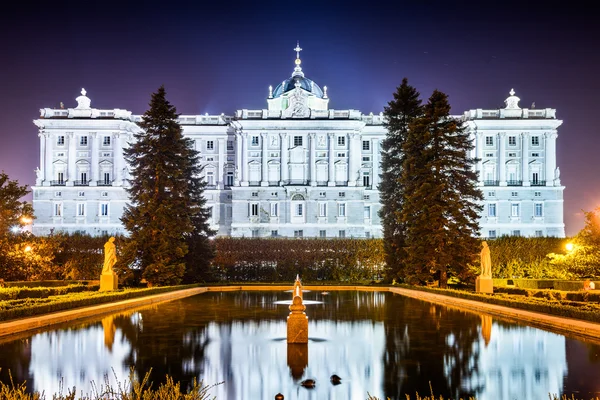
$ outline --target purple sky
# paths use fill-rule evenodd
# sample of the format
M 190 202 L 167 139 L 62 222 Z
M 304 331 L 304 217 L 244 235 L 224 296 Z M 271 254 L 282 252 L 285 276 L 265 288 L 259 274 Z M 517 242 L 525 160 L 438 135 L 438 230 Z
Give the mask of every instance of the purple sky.
M 543 2 L 536 6 L 505 1 L 488 3 L 460 1 L 458 5 L 438 5 L 434 2 L 371 1 L 362 3 L 319 1 L 284 1 L 189 3 L 109 2 L 22 2 L 5 7 L 0 18 L 0 76 L 3 83 L 0 110 L 0 168 L 23 184 L 34 185 L 34 170 L 39 164 L 39 140 L 32 120 L 38 117 L 40 107 L 76 106 L 75 98 L 84 86 L 95 108 L 122 108 L 139 115 L 145 111 L 152 92 L 164 83 L 168 97 L 181 114 L 214 113 L 233 114 L 237 108 L 265 109 L 269 85 L 275 86 L 292 73 L 296 41 L 300 40 L 304 74 L 329 90 L 330 108 L 379 113 L 405 75 L 426 99 L 436 87 L 449 95 L 454 115 L 473 108 L 500 108 L 513 87 L 523 107 L 557 108 L 557 117 L 563 120 L 557 141 L 558 164 L 565 189 L 565 219 L 567 235 L 573 235 L 583 227 L 582 211 L 600 206 L 600 158 L 597 154 L 597 123 L 595 95 L 600 93 L 598 74 L 600 32 L 592 11 L 577 4 Z

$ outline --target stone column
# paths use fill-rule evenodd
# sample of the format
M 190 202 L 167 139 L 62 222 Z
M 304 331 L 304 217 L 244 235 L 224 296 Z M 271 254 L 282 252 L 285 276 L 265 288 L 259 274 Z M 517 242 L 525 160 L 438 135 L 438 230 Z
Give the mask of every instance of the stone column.
M 67 167 L 68 167 L 67 179 L 66 186 L 73 186 L 76 179 L 77 181 L 76 173 L 75 169 L 76 169 L 75 163 L 76 159 L 76 147 L 75 136 L 72 132 L 67 134 L 68 140 L 68 163 Z
M 356 186 L 359 179 L 358 174 L 358 169 L 355 163 L 361 159 L 357 158 L 360 157 L 360 152 L 357 145 L 358 140 L 360 137 L 359 133 L 354 132 L 349 134 L 348 135 L 349 142 L 348 161 L 348 186 Z M 359 154 L 356 156 L 354 155 Z
M 240 180 L 241 176 L 240 176 L 242 165 L 242 138 L 241 134 L 236 132 L 235 134 L 236 140 L 236 163 L 234 177 L 234 183 L 235 187 L 240 185 Z
M 55 179 L 53 173 L 54 173 L 52 165 L 53 157 L 53 137 L 49 133 L 45 132 L 43 134 L 46 144 L 45 147 L 46 152 L 45 155 L 45 161 L 44 176 L 45 180 L 44 185 L 49 186 L 51 180 Z
M 262 168 L 262 175 L 261 186 L 269 186 L 268 173 L 268 140 L 267 133 L 260 133 L 261 140 L 262 152 L 261 158 Z
M 333 133 L 328 133 L 328 138 L 329 154 L 328 161 L 329 165 L 328 182 L 328 186 L 336 186 L 335 179 L 335 172 L 334 168 L 335 154 L 334 146 L 335 134 Z
M 289 173 L 288 164 L 288 142 L 287 138 L 288 134 L 286 133 L 280 133 L 281 149 L 281 164 L 280 169 L 281 178 L 280 185 L 287 184 L 288 178 L 288 171 Z
M 224 189 L 224 183 L 226 178 L 225 176 L 224 167 L 226 155 L 226 139 L 222 138 L 217 139 L 218 153 L 218 169 L 216 178 L 217 180 L 217 189 Z
M 91 132 L 91 162 L 90 175 L 89 180 L 90 178 L 90 186 L 96 186 L 99 179 L 100 181 L 99 174 L 99 135 L 95 132 Z
M 249 186 L 248 177 L 248 152 L 247 148 L 248 146 L 247 139 L 247 135 L 244 131 L 241 134 L 242 153 L 241 156 L 242 161 L 242 165 L 240 166 L 241 170 L 241 179 L 240 186 Z
M 371 143 L 372 145 L 372 166 L 373 164 L 372 172 L 373 176 L 372 177 L 372 188 L 376 190 L 379 183 L 380 163 L 379 138 L 374 138 Z
M 507 186 L 506 177 L 506 145 L 505 141 L 506 137 L 505 132 L 500 132 L 497 136 L 499 151 L 499 158 L 498 156 L 499 161 L 498 165 L 499 171 L 499 186 Z
M 546 186 L 554 186 L 555 175 L 556 165 L 556 144 L 557 132 L 550 132 L 545 135 L 545 144 L 544 148 L 545 152 L 544 157 L 546 165 Z
M 482 132 L 475 131 L 476 151 L 476 158 L 478 159 L 477 164 L 478 177 L 479 187 L 484 185 L 483 181 L 485 180 L 483 168 L 483 149 L 484 137 Z
M 114 166 L 115 170 L 114 173 L 113 181 L 115 181 L 115 186 L 123 186 L 122 178 L 123 174 L 124 162 L 122 146 L 122 136 L 123 136 L 120 132 L 114 133 Z
M 528 148 L 529 140 L 529 136 L 527 132 L 523 132 L 521 135 L 521 140 L 522 144 L 521 148 L 522 164 L 522 178 L 523 186 L 530 186 L 530 182 L 529 167 L 528 162 L 529 164 Z
M 44 161 L 46 154 L 45 146 L 46 144 L 45 134 L 41 130 L 38 134 L 40 141 L 40 153 L 39 167 L 40 171 L 36 177 L 36 186 L 42 185 L 42 182 L 46 180 L 46 167 Z
M 309 157 L 310 184 L 313 187 L 317 185 L 316 174 L 316 133 L 309 133 L 310 146 Z

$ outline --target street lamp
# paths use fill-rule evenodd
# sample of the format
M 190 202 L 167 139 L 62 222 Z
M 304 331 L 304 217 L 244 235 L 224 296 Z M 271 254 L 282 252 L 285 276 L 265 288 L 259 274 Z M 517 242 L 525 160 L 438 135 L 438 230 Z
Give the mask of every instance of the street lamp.
M 573 243 L 570 242 L 566 244 L 565 247 L 568 252 L 571 252 L 572 251 L 574 247 Z

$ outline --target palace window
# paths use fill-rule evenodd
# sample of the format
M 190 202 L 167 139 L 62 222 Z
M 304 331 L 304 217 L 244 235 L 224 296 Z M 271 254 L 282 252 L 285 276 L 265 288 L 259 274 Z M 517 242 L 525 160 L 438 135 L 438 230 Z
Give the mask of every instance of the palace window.
M 345 238 L 346 237 L 345 230 L 339 230 L 338 236 L 341 238 Z
M 362 147 L 363 151 L 369 151 L 370 149 L 370 141 L 366 140 L 363 140 L 362 143 Z
M 85 192 L 83 191 L 79 191 L 78 193 L 78 197 L 83 197 L 85 196 Z
M 206 149 L 209 150 L 214 150 L 214 141 L 212 140 L 208 140 L 206 143 Z
M 77 206 L 77 216 L 85 216 L 85 203 L 78 203 Z
M 509 136 L 508 138 L 508 142 L 509 146 L 516 146 L 516 137 L 514 136 Z
M 259 237 L 259 230 L 257 229 L 253 229 L 251 232 L 251 236 L 255 238 L 258 237 Z
M 534 216 L 537 217 L 542 217 L 543 215 L 543 203 L 535 203 L 534 206 Z
M 531 142 L 532 146 L 539 146 L 540 142 L 539 141 L 539 136 L 532 136 L 531 138 Z
M 344 196 L 345 198 L 345 192 L 340 192 L 339 191 L 338 196 L 343 198 Z
M 62 203 L 55 203 L 54 206 L 54 216 L 60 217 L 61 215 L 62 217 Z
M 489 191 L 488 193 L 488 197 L 495 197 L 495 191 Z
M 338 136 L 337 140 L 338 142 L 338 146 L 345 146 L 345 136 Z
M 254 146 L 258 146 L 259 144 L 259 137 L 257 136 L 252 136 L 251 139 L 251 145 Z
M 346 205 L 345 203 L 342 203 L 338 204 L 338 216 L 341 217 L 345 217 L 346 215 Z
M 227 150 L 230 151 L 234 150 L 234 146 L 233 141 L 227 141 Z
M 326 192 L 320 192 L 319 195 L 319 197 L 326 197 Z
M 81 136 L 80 139 L 80 146 L 87 146 L 88 144 L 88 137 L 86 136 Z
M 534 195 L 535 197 L 539 197 L 541 196 L 541 192 L 540 191 L 536 191 L 535 193 L 534 191 Z
M 488 217 L 496 217 L 496 204 L 494 203 L 490 203 L 492 204 L 488 204 Z
M 364 172 L 363 175 L 363 186 L 368 187 L 370 187 L 370 179 L 369 172 Z
M 320 230 L 319 233 L 319 237 L 322 238 L 326 238 L 326 230 Z
M 104 191 L 105 192 L 101 192 L 101 196 L 104 197 L 108 197 L 108 192 Z
M 531 153 L 531 156 L 534 157 L 539 157 L 539 153 Z
M 109 136 L 104 136 L 103 139 L 103 146 L 110 146 L 111 144 L 111 137 Z
M 301 203 L 297 203 L 299 204 L 295 204 L 294 211 L 294 216 L 301 217 L 299 216 L 303 216 L 303 204 Z
M 258 192 L 252 192 L 251 196 L 254 197 L 258 197 Z
M 485 141 L 486 146 L 493 146 L 494 142 L 493 140 L 493 136 L 486 136 Z
M 371 239 L 371 233 L 367 231 L 365 231 L 365 238 L 369 239 L 370 237 Z
M 298 237 L 303 237 L 303 230 L 294 230 L 294 237 L 300 238 Z
M 363 158 L 362 156 L 362 161 L 365 162 L 370 162 L 371 159 L 370 156 L 364 156 Z
M 327 203 L 319 203 L 319 217 L 326 217 L 327 215 Z
M 227 172 L 226 181 L 226 185 L 229 186 L 233 186 L 234 184 L 234 173 L 232 172 Z
M 278 203 L 274 202 L 270 204 L 270 212 L 271 216 L 276 217 L 278 216 Z
M 518 203 L 512 203 L 511 206 L 511 217 L 519 217 L 520 215 L 520 204 Z
M 278 231 L 276 230 L 271 230 L 271 237 L 278 237 Z
M 258 213 L 259 207 L 258 203 L 250 203 L 249 206 L 249 212 L 250 216 L 258 216 Z
M 60 191 L 56 191 L 54 194 L 55 197 L 60 197 L 62 196 L 62 192 Z
M 535 237 L 543 237 L 543 231 L 541 230 L 536 230 L 535 233 Z
M 363 200 L 370 200 L 370 195 L 363 195 Z
M 494 153 L 486 153 L 485 156 L 488 157 L 494 157 Z
M 520 236 L 521 234 L 520 230 L 513 230 L 512 232 L 512 236 Z
M 346 157 L 346 153 L 344 152 L 339 152 L 338 154 L 337 152 L 337 157 L 344 158 L 342 157 Z
M 496 230 L 489 230 L 488 233 L 488 238 L 492 239 L 496 238 Z
M 302 146 L 303 140 L 302 136 L 294 136 L 294 146 Z
M 61 136 L 63 135 L 57 137 L 57 146 L 64 146 L 65 142 L 65 136 Z
M 364 206 L 364 219 L 370 219 L 371 217 L 371 207 L 369 206 Z
M 511 191 L 511 195 L 512 197 L 516 197 L 518 196 L 518 192 L 514 191 L 512 193 Z
M 109 207 L 108 203 L 102 203 L 100 209 L 100 215 L 103 216 L 108 216 L 109 208 Z

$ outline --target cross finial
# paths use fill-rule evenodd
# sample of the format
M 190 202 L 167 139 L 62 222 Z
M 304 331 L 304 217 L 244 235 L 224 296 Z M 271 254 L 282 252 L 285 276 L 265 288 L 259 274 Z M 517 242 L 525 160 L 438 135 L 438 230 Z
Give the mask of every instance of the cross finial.
M 297 53 L 297 57 L 299 60 L 299 52 L 303 50 L 302 49 L 301 47 L 300 49 L 299 42 L 298 40 L 296 48 L 294 48 L 294 51 L 298 52 Z
M 84 97 L 86 94 L 86 90 L 83 88 L 82 87 L 81 93 Z
M 515 94 L 514 88 L 513 90 L 511 87 L 511 91 L 508 93 L 512 96 L 516 95 Z

